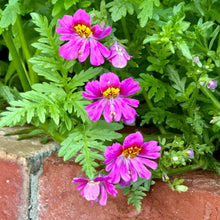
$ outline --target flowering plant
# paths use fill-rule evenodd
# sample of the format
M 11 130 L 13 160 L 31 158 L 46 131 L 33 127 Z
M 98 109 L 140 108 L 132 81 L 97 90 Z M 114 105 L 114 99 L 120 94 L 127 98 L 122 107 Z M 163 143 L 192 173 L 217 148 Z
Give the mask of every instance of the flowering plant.
M 189 1 L 146 0 L 59 1 L 55 0 L 39 1 L 30 6 L 29 0 L 9 0 L 8 4 L 4 4 L 0 13 L 0 33 L 2 37 L 0 44 L 1 55 L 10 52 L 8 57 L 2 57 L 0 70 L 1 76 L 1 103 L 5 104 L 4 100 L 11 105 L 1 112 L 0 127 L 31 124 L 35 127 L 28 136 L 45 133 L 44 141 L 50 136 L 61 145 L 58 155 L 65 160 L 72 158 L 81 165 L 86 177 L 73 177 L 73 183 L 82 183 L 76 187 L 87 201 L 97 201 L 101 205 L 107 205 L 107 193 L 116 197 L 117 192 L 116 188 L 123 188 L 125 194 L 129 195 L 128 203 L 132 203 L 139 211 L 141 207 L 141 200 L 154 182 L 154 178 L 160 178 L 168 183 L 172 189 L 181 192 L 188 190 L 186 186 L 180 185 L 184 180 L 175 179 L 173 183 L 169 180 L 169 176 L 176 173 L 199 169 L 215 170 L 220 175 L 220 165 L 213 154 L 218 150 L 220 141 L 220 93 L 218 84 L 220 72 L 220 54 L 219 13 L 220 3 L 215 0 L 193 0 Z

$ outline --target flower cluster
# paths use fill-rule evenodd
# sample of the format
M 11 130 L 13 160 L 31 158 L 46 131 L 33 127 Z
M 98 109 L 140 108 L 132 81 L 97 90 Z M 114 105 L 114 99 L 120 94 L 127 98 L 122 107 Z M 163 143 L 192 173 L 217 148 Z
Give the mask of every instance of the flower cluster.
M 56 31 L 63 36 L 59 37 L 61 41 L 69 41 L 59 48 L 60 57 L 61 56 L 67 60 L 79 58 L 77 59 L 81 62 L 84 62 L 90 54 L 90 64 L 98 66 L 104 63 L 104 59 L 103 56 L 111 62 L 114 67 L 118 68 L 122 68 L 126 66 L 128 61 L 131 57 L 122 46 L 118 45 L 116 41 L 110 50 L 97 40 L 107 37 L 111 32 L 111 26 L 104 27 L 104 25 L 99 25 L 97 24 L 91 27 L 90 17 L 85 10 L 80 9 L 75 12 L 73 16 L 68 15 L 64 15 L 63 19 L 58 19 L 58 23 L 60 24 L 60 27 L 57 27 Z
M 104 153 L 107 175 L 94 178 L 93 180 L 81 178 L 74 178 L 72 182 L 82 183 L 77 188 L 85 199 L 92 202 L 95 201 L 100 203 L 100 205 L 106 205 L 107 199 L 107 192 L 115 197 L 117 193 L 114 184 L 120 183 L 121 186 L 129 186 L 132 180 L 134 183 L 139 178 L 150 179 L 152 174 L 148 168 L 156 169 L 158 164 L 150 159 L 156 159 L 160 157 L 160 151 L 161 147 L 157 145 L 156 141 L 143 142 L 143 138 L 141 132 L 137 132 L 127 136 L 124 141 L 123 145 L 116 143 L 107 147 Z M 55 30 L 62 35 L 59 40 L 68 41 L 59 48 L 59 52 L 62 57 L 69 60 L 78 58 L 79 62 L 84 62 L 90 54 L 90 63 L 97 66 L 104 63 L 104 57 L 108 59 L 115 68 L 123 68 L 127 65 L 127 61 L 133 58 L 126 51 L 117 41 L 111 46 L 110 50 L 97 40 L 107 37 L 111 32 L 111 27 L 97 24 L 91 27 L 90 17 L 83 9 L 78 9 L 73 16 L 67 15 L 57 21 L 61 25 Z M 85 92 L 82 92 L 83 97 L 95 101 L 86 107 L 88 117 L 93 121 L 99 120 L 102 114 L 107 123 L 111 123 L 113 120 L 117 122 L 120 121 L 129 124 L 133 123 L 138 115 L 135 109 L 139 104 L 138 100 L 126 97 L 134 94 L 141 89 L 138 81 L 134 81 L 132 77 L 125 79 L 120 82 L 119 78 L 115 73 L 109 72 L 101 75 L 99 80 L 89 81 L 85 87 Z

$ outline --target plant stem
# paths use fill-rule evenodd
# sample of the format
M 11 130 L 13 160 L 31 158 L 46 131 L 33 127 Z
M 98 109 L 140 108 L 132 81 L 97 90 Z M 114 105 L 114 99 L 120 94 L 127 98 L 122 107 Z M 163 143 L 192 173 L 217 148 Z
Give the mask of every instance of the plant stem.
M 204 86 L 200 86 L 200 89 L 203 93 L 205 95 L 210 99 L 215 107 L 220 111 L 220 103 L 210 90 L 211 89 L 209 89 Z
M 125 17 L 122 17 L 121 19 L 123 31 L 125 35 L 125 37 L 126 37 L 129 42 L 130 40 L 130 36 L 128 31 L 126 22 Z
M 60 144 L 61 143 L 65 140 L 65 136 L 64 138 L 59 132 L 55 131 L 54 130 L 52 135 L 50 131 L 49 133 L 49 127 L 47 123 L 46 122 L 42 124 L 40 124 L 40 126 L 41 128 L 46 131 L 46 133 L 50 135 L 54 140 Z
M 31 84 L 32 85 L 38 82 L 38 78 L 37 74 L 33 71 L 32 66 L 32 65 L 29 61 L 29 60 L 31 57 L 26 41 L 22 28 L 21 24 L 21 20 L 19 16 L 17 16 L 17 19 L 15 24 L 16 24 L 18 32 L 19 37 L 24 55 L 27 62 L 28 68 Z
M 10 30 L 2 32 L 2 35 L 7 47 L 8 47 L 9 51 L 11 55 L 15 66 L 17 70 L 20 81 L 22 85 L 24 91 L 27 91 L 31 89 L 29 76 L 28 75 L 24 68 L 24 67 L 18 53 L 13 41 L 11 37 L 11 32 Z
M 184 172 L 188 171 L 192 171 L 197 170 L 202 168 L 204 164 L 203 162 L 199 162 L 198 164 L 186 166 L 184 167 L 173 169 L 168 171 L 167 174 L 168 176 Z
M 148 97 L 146 92 L 143 88 L 142 93 L 143 95 L 147 104 L 151 111 L 153 109 L 153 105 L 151 101 Z M 159 130 L 160 130 L 161 134 L 166 134 L 167 133 L 163 127 L 164 126 L 158 126 Z

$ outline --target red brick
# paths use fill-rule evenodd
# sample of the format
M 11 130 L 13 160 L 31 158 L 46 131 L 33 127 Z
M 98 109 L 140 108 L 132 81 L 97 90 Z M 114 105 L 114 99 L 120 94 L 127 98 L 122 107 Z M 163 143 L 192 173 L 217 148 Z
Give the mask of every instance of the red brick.
M 70 161 L 65 162 L 56 155 L 52 155 L 44 161 L 44 171 L 40 177 L 39 184 L 38 217 L 41 220 L 49 220 L 53 219 L 60 220 L 82 220 L 80 219 L 89 220 L 104 220 L 130 219 L 139 220 L 147 219 L 154 220 L 160 219 L 167 220 L 186 220 L 190 219 L 197 220 L 205 219 L 213 220 L 220 219 L 220 189 L 219 176 L 211 172 L 199 171 L 182 175 L 179 175 L 179 178 L 186 178 L 184 184 L 189 186 L 189 190 L 184 193 L 173 192 L 166 183 L 157 180 L 155 185 L 151 189 L 146 198 L 144 198 L 141 212 L 139 214 L 132 205 L 127 205 L 127 197 L 122 195 L 122 191 L 120 189 L 116 198 L 110 195 L 108 197 L 107 205 L 103 207 L 96 203 L 92 207 L 90 202 L 86 201 L 80 194 L 76 188 L 77 184 L 71 182 L 73 177 L 82 177 L 83 173 L 79 170 L 82 168 Z
M 20 209 L 22 209 L 22 200 L 23 186 L 22 188 L 23 182 L 23 177 L 21 168 L 17 163 L 4 160 L 0 160 L 0 171 L 1 175 L 0 182 L 0 219 L 17 219 L 19 216 Z

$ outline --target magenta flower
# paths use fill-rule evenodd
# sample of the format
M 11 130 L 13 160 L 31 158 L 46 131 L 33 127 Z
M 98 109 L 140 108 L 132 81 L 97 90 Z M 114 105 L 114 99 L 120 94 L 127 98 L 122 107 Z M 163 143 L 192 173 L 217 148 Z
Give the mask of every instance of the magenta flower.
M 140 86 L 138 86 L 139 82 L 133 80 L 133 78 L 131 77 L 120 82 L 120 81 L 117 75 L 111 72 L 102 74 L 100 77 L 100 81 L 95 80 L 87 83 L 85 87 L 86 92 L 82 93 L 85 98 L 90 99 L 99 99 L 85 108 L 88 113 L 88 118 L 89 116 L 92 121 L 96 121 L 100 119 L 102 112 L 107 123 L 111 123 L 114 117 L 114 121 L 120 121 L 122 118 L 124 121 L 136 118 L 137 114 L 135 110 L 129 106 L 138 107 L 139 101 L 135 99 L 125 98 L 125 97 L 133 94 L 140 90 Z
M 111 178 L 110 181 L 115 184 L 121 182 L 121 178 L 124 186 L 126 182 L 133 181 L 133 182 L 137 181 L 138 176 L 142 178 L 150 179 L 152 174 L 146 167 L 147 166 L 153 169 L 157 169 L 157 163 L 148 159 L 155 159 L 161 157 L 160 153 L 161 147 L 157 145 L 157 141 L 151 141 L 143 143 L 143 138 L 141 132 L 137 132 L 127 136 L 124 141 L 123 145 L 116 143 L 111 146 L 107 147 L 104 154 L 106 159 L 103 163 L 108 164 L 106 167 L 106 171 L 111 172 L 107 175 Z
M 117 40 L 112 47 L 110 49 L 110 57 L 109 55 L 108 59 L 112 64 L 114 67 L 119 68 L 124 68 L 127 64 L 127 60 L 129 60 L 133 57 L 129 55 L 123 47 L 117 44 Z
M 115 186 L 109 183 L 109 179 L 111 179 L 107 176 L 101 177 L 103 176 L 98 176 L 92 181 L 88 179 L 80 178 L 73 178 L 72 182 L 79 182 L 83 183 L 79 185 L 77 187 L 78 190 L 82 190 L 81 193 L 82 196 L 89 201 L 91 201 L 92 205 L 93 205 L 93 201 L 99 202 L 99 204 L 103 206 L 106 205 L 107 201 L 107 192 L 115 197 L 116 197 L 117 191 L 115 188 Z
M 214 89 L 217 87 L 217 81 L 215 80 L 210 80 L 208 84 L 207 83 L 207 88 L 211 89 L 209 88 Z
M 85 10 L 80 9 L 75 12 L 73 16 L 68 15 L 64 15 L 63 19 L 58 19 L 58 23 L 62 26 L 61 27 L 57 27 L 56 31 L 63 36 L 60 37 L 60 40 L 65 41 L 69 41 L 59 48 L 60 57 L 61 56 L 67 60 L 71 59 L 75 59 L 78 57 L 79 62 L 84 62 L 90 54 L 90 61 L 92 65 L 100 65 L 104 63 L 104 59 L 103 56 L 107 58 L 110 53 L 109 49 L 104 46 L 99 42 L 95 39 L 101 39 L 109 35 L 111 31 L 111 27 L 104 28 L 104 25 L 99 25 L 97 24 L 91 27 L 90 22 L 90 18 L 88 14 L 87 14 Z

